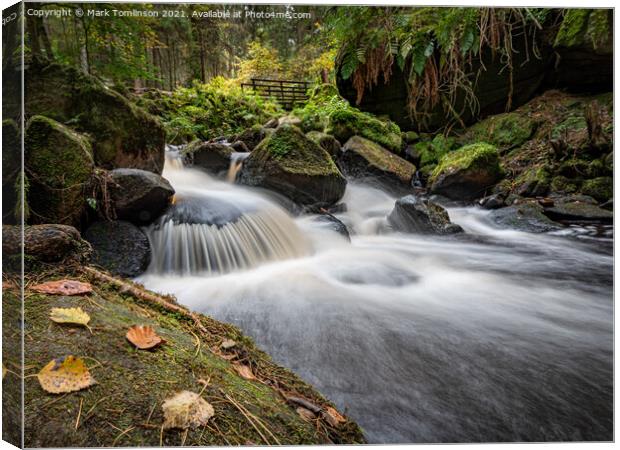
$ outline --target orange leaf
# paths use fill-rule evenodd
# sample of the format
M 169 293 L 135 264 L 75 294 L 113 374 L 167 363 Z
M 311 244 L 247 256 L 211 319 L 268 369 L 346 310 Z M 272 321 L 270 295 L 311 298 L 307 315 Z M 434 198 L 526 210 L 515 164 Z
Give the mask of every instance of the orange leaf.
M 37 374 L 38 379 L 42 388 L 46 391 L 52 393 L 66 393 L 80 390 L 88 387 L 96 383 L 82 359 L 71 356 L 67 356 L 63 358 L 58 358 L 51 361 Z
M 233 364 L 233 366 L 239 375 L 243 378 L 247 380 L 255 380 L 256 376 L 253 374 L 252 370 L 249 366 L 240 364 Z
M 76 280 L 69 280 L 65 279 L 65 280 L 50 281 L 33 286 L 31 289 L 40 293 L 58 295 L 68 295 L 66 296 L 87 294 L 92 292 L 92 286 L 88 283 L 81 282 Z
M 126 337 L 132 344 L 138 348 L 143 350 L 150 349 L 158 345 L 167 342 L 156 334 L 153 328 L 147 325 L 134 325 L 127 331 Z
M 346 422 L 346 419 L 335 409 L 331 407 L 327 407 L 322 412 L 323 417 L 331 426 L 336 427 L 340 424 Z
M 310 410 L 300 406 L 300 407 L 296 408 L 297 413 L 298 413 L 301 418 L 307 421 L 311 421 L 315 419 L 316 415 L 311 411 Z

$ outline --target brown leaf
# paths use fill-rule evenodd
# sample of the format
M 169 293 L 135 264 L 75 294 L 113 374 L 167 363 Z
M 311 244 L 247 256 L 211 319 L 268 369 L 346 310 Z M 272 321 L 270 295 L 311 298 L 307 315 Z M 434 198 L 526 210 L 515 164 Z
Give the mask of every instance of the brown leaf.
M 65 280 L 50 281 L 36 285 L 31 288 L 32 290 L 40 293 L 58 295 L 65 295 L 69 296 L 86 294 L 92 292 L 92 286 L 88 283 L 81 282 L 76 280 L 69 280 L 65 279 Z
M 163 429 L 177 428 L 184 429 L 197 427 L 206 425 L 209 419 L 214 416 L 215 412 L 212 406 L 196 393 L 188 391 L 182 391 L 165 401 L 162 406 L 164 413 Z
M 46 391 L 52 393 L 65 393 L 77 391 L 88 387 L 96 383 L 85 364 L 83 360 L 74 356 L 67 356 L 63 358 L 58 358 L 51 361 L 37 374 L 38 379 L 42 388 Z
M 335 409 L 331 407 L 327 407 L 322 411 L 322 415 L 325 420 L 333 427 L 338 427 L 342 423 L 346 422 L 346 419 Z
M 165 343 L 164 339 L 157 335 L 152 327 L 147 325 L 134 325 L 126 332 L 126 338 L 136 347 L 144 350 L 153 348 L 160 344 Z
M 234 340 L 230 339 L 225 339 L 220 345 L 221 348 L 225 350 L 227 350 L 231 349 L 236 346 L 236 342 Z
M 247 380 L 255 380 L 256 376 L 253 374 L 252 370 L 249 366 L 241 364 L 233 364 L 233 366 L 239 375 L 243 378 Z
M 311 421 L 315 419 L 316 415 L 311 411 L 301 406 L 295 409 L 301 418 L 307 421 Z

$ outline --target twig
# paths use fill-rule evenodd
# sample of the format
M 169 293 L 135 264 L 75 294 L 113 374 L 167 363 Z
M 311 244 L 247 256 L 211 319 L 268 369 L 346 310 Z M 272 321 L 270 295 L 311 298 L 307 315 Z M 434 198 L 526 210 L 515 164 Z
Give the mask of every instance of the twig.
M 78 428 L 80 423 L 80 419 L 82 411 L 83 403 L 83 398 L 80 399 L 79 409 L 75 425 L 75 430 L 76 432 Z
M 222 393 L 231 404 L 236 407 L 251 425 L 267 445 L 271 445 L 271 444 L 248 415 L 246 413 L 242 407 L 226 393 L 222 391 Z
M 116 442 L 124 435 L 137 427 L 133 426 L 132 426 L 121 432 L 114 440 L 111 446 L 114 447 L 115 447 Z

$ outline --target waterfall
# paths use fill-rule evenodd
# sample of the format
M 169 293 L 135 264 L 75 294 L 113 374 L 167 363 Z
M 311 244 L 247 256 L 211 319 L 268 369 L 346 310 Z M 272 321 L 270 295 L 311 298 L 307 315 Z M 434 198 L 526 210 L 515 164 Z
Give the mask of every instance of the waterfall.
M 309 253 L 309 243 L 295 223 L 284 210 L 258 194 L 248 191 L 241 187 L 220 181 L 198 170 L 184 167 L 180 153 L 177 148 L 168 147 L 164 175 L 176 189 L 174 201 L 163 216 L 145 230 L 152 249 L 152 257 L 148 272 L 158 274 L 194 274 L 198 273 L 219 274 L 252 268 L 266 262 L 300 257 Z M 228 179 L 233 180 L 247 153 L 233 153 Z
M 250 152 L 236 152 L 231 154 L 231 160 L 229 168 L 227 173 L 226 180 L 231 183 L 235 182 L 237 175 L 239 171 L 243 165 L 243 161 L 249 156 Z

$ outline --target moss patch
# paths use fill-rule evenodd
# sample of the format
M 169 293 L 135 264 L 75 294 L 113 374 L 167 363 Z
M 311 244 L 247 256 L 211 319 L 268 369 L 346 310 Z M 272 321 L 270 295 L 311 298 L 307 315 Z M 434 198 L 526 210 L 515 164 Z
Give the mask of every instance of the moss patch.
M 476 124 L 469 129 L 465 137 L 465 141 L 472 142 L 483 141 L 493 144 L 502 149 L 510 149 L 520 146 L 532 136 L 536 128 L 535 122 L 524 112 L 511 112 L 492 116 Z
M 342 142 L 355 135 L 364 137 L 382 146 L 395 153 L 400 153 L 402 145 L 402 140 L 398 126 L 391 122 L 383 122 L 367 114 L 351 110 L 343 110 L 332 113 L 329 118 L 329 125 L 326 132 L 333 135 Z
M 583 184 L 581 191 L 583 194 L 588 195 L 592 197 L 601 202 L 605 202 L 613 197 L 613 177 L 598 177 L 593 179 L 585 181 Z
M 432 173 L 431 180 L 437 179 L 440 175 L 465 170 L 475 171 L 484 170 L 495 175 L 499 178 L 504 174 L 499 163 L 499 154 L 496 147 L 487 143 L 482 142 L 465 146 L 444 156 Z
M 107 283 L 95 282 L 95 292 L 85 297 L 67 297 L 42 295 L 26 290 L 25 317 L 27 339 L 25 393 L 26 447 L 157 446 L 161 444 L 167 446 L 192 445 L 213 446 L 273 444 L 363 443 L 363 438 L 358 427 L 350 421 L 335 428 L 321 421 L 316 423 L 303 420 L 281 394 L 301 396 L 320 406 L 330 405 L 319 394 L 289 371 L 277 366 L 235 327 L 217 322 L 205 316 L 199 318 L 209 334 L 203 335 L 187 317 L 121 293 Z M 44 392 L 34 376 L 50 359 L 71 354 L 84 358 L 98 384 L 85 390 L 65 395 L 54 395 Z M 181 390 L 197 392 L 215 408 L 215 415 L 206 426 L 185 433 L 181 430 L 160 431 L 163 418 L 161 405 L 166 398 Z M 127 328 L 135 324 L 149 324 L 168 342 L 154 351 L 137 351 L 124 339 Z M 91 317 L 92 334 L 83 328 L 60 325 L 49 321 L 51 307 L 78 307 L 83 308 Z M 236 359 L 250 366 L 261 381 L 242 379 L 233 368 Z M 237 403 L 259 419 L 269 431 L 258 432 L 230 399 Z M 233 339 L 238 345 L 231 351 L 220 350 L 219 346 L 224 339 Z M 40 281 L 61 276 L 57 274 L 29 275 Z M 4 307 L 19 309 L 20 303 L 15 297 Z M 69 272 L 61 275 L 76 279 L 80 275 Z M 209 382 L 205 389 L 200 380 Z

